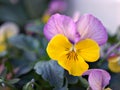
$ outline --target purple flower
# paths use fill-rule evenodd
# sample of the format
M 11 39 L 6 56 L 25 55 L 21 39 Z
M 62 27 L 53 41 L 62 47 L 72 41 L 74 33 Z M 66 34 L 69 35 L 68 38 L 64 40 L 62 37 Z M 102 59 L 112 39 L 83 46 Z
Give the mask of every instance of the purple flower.
M 104 90 L 105 88 L 109 83 L 111 77 L 107 71 L 100 69 L 91 69 L 87 71 L 82 75 L 89 75 L 88 79 L 89 85 L 92 90 Z
M 84 14 L 86 15 L 81 16 L 77 22 L 74 22 L 74 20 L 68 16 L 57 14 L 55 14 L 51 16 L 44 28 L 44 33 L 45 37 L 49 40 L 57 34 L 62 34 L 66 36 L 70 41 L 74 43 L 78 42 L 78 41 L 83 39 L 87 39 L 87 38 L 95 40 L 99 45 L 102 45 L 106 43 L 107 39 L 107 33 L 105 28 L 101 22 L 95 17 L 94 16 L 89 14 Z
M 66 4 L 65 0 L 52 0 L 49 5 L 48 10 L 49 13 L 52 14 L 59 12 L 61 12 L 65 11 L 65 10 L 67 7 L 67 2 Z

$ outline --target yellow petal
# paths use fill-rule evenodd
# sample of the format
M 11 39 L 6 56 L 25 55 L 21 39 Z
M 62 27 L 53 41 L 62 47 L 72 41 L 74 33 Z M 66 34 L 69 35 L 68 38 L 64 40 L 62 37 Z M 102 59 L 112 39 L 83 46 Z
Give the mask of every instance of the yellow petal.
M 59 64 L 65 69 L 70 73 L 68 74 L 70 74 L 74 76 L 80 76 L 86 71 L 87 71 L 89 67 L 87 63 L 84 61 L 82 57 L 78 55 L 77 58 L 79 59 L 72 59 L 74 58 L 68 59 L 67 55 L 63 54 L 63 56 L 62 54 L 58 61 Z
M 108 88 L 103 89 L 105 90 L 112 90 L 112 89 L 108 87 Z
M 4 52 L 6 49 L 6 45 L 5 44 L 1 44 L 0 42 L 0 53 Z
M 114 56 L 116 57 L 110 57 L 108 61 L 108 65 L 109 69 L 113 72 L 118 73 L 120 72 L 120 59 L 119 61 L 120 57 L 118 56 Z
M 90 39 L 86 39 L 81 41 L 80 41 L 75 45 L 76 51 L 82 58 L 89 62 L 92 62 L 97 61 L 100 55 L 100 50 L 99 46 L 94 40 Z
M 47 52 L 50 57 L 51 58 L 55 60 L 58 60 L 59 56 L 63 53 L 67 53 L 72 46 L 72 45 L 66 37 L 60 34 L 59 34 L 55 36 L 50 40 L 50 42 L 48 44 L 47 48 Z

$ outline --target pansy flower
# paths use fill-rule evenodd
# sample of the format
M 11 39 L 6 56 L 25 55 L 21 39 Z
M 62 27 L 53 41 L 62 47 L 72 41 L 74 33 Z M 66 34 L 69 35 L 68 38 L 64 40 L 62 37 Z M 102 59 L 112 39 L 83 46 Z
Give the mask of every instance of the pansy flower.
M 110 55 L 108 56 L 108 66 L 109 68 L 112 72 L 119 73 L 120 72 L 120 47 L 117 47 L 115 48 L 115 46 L 112 46 L 108 51 L 107 53 L 111 52 L 111 50 L 114 52 L 110 53 Z M 115 49 L 114 48 L 115 48 Z M 114 49 L 114 50 L 113 49 Z
M 7 39 L 17 34 L 18 34 L 18 32 L 19 30 L 17 25 L 11 22 L 7 22 L 3 24 L 0 26 L 0 53 L 4 52 L 6 49 L 6 42 L 5 44 L 6 39 Z
M 110 88 L 106 88 L 106 89 L 104 88 L 108 85 L 111 78 L 110 74 L 106 71 L 101 69 L 90 69 L 83 74 L 84 75 L 89 75 L 88 78 L 89 85 L 89 89 L 87 90 L 112 90 Z
M 67 6 L 67 2 L 64 0 L 51 0 L 51 1 L 48 7 L 48 13 L 52 15 L 53 14 L 58 12 L 62 12 L 66 10 Z
M 51 16 L 48 22 L 45 26 L 44 29 L 44 33 L 47 39 L 50 40 L 47 47 L 47 52 L 51 59 L 52 58 L 53 60 L 57 60 L 60 66 L 61 66 L 69 72 L 69 74 L 76 76 L 80 76 L 81 75 L 86 71 L 88 70 L 89 66 L 86 62 L 94 62 L 99 59 L 100 54 L 100 50 L 99 45 L 100 45 L 104 44 L 107 40 L 107 36 L 105 28 L 99 20 L 93 16 L 88 14 L 84 15 L 76 22 L 73 21 L 73 19 L 67 16 L 58 14 L 54 14 L 56 15 Z
M 64 0 L 51 0 L 51 1 L 48 6 L 48 8 L 42 18 L 42 20 L 45 24 L 46 23 L 52 14 L 57 13 L 61 13 L 65 11 L 67 7 L 67 2 Z

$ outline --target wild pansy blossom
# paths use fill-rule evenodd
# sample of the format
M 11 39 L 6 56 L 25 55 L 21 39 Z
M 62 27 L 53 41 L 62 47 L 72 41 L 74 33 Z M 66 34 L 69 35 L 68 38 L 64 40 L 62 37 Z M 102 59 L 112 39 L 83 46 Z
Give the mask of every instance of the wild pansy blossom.
M 47 10 L 43 16 L 42 19 L 43 22 L 46 23 L 52 14 L 60 12 L 58 13 L 60 13 L 66 10 L 67 6 L 67 2 L 64 0 L 51 0 L 50 4 L 49 5 Z
M 88 14 L 84 15 L 76 22 L 73 21 L 73 19 L 67 16 L 58 14 L 54 14 L 56 15 L 51 16 L 48 22 L 45 26 L 44 29 L 44 33 L 47 39 L 50 40 L 47 47 L 47 52 L 50 57 L 51 58 L 58 61 L 59 65 L 60 65 L 69 72 L 69 74 L 76 76 L 80 76 L 81 75 L 86 71 L 88 70 L 89 66 L 85 61 L 89 62 L 93 62 L 97 61 L 100 55 L 100 50 L 99 45 L 100 45 L 104 44 L 107 40 L 107 36 L 105 28 L 99 20 L 93 16 Z
M 48 11 L 51 15 L 58 12 L 62 12 L 66 10 L 67 6 L 67 2 L 64 0 L 51 0 L 51 1 L 48 7 Z
M 109 69 L 113 72 L 118 73 L 120 72 L 120 47 L 117 47 L 117 48 L 113 50 L 113 48 L 116 46 L 112 46 L 108 51 L 108 53 L 112 50 L 113 51 L 115 51 L 111 53 L 108 57 L 108 65 Z
M 89 85 L 89 89 L 87 90 L 110 90 L 110 88 L 106 88 L 106 89 L 104 88 L 108 85 L 111 78 L 110 74 L 106 71 L 101 69 L 90 69 L 83 74 L 84 75 L 89 75 L 88 79 Z
M 3 23 L 5 24 L 1 25 L 0 30 L 0 53 L 4 52 L 6 50 L 6 46 L 7 47 L 5 42 L 6 40 L 7 39 L 17 34 L 19 30 L 17 25 L 11 22 L 6 22 L 8 23 Z

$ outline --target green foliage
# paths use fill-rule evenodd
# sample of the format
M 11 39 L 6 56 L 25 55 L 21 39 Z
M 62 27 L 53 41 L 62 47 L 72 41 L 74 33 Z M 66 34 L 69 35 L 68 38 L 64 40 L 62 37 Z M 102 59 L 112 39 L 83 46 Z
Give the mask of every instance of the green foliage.
M 47 61 L 41 62 L 41 61 L 36 64 L 34 68 L 36 70 L 36 74 L 37 73 L 40 75 L 42 75 L 42 78 L 47 81 L 49 81 L 49 82 L 52 86 L 61 88 L 63 86 L 64 76 L 64 70 L 58 65 L 56 61 L 50 60 L 51 61 Z
M 39 45 L 39 41 L 32 37 L 23 35 L 18 35 L 14 37 L 9 40 L 9 43 L 13 46 L 14 46 L 19 49 L 21 49 L 25 51 L 33 51 L 38 49 Z

